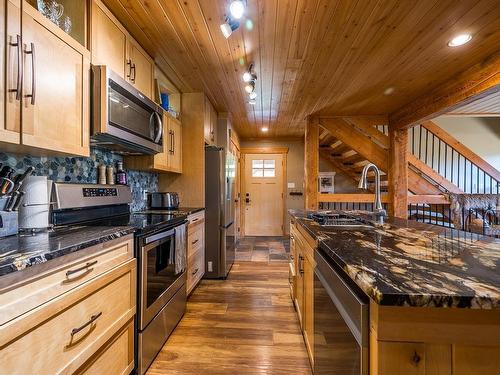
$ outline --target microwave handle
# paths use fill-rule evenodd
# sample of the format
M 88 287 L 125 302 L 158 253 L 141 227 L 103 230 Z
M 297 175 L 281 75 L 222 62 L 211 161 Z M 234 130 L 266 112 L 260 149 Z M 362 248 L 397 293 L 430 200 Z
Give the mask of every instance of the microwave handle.
M 157 122 L 154 123 L 158 124 L 158 127 L 154 140 L 155 143 L 159 143 L 160 139 L 161 140 L 163 133 L 163 126 L 162 121 L 160 116 L 157 112 L 153 112 L 152 116 L 151 114 L 151 118 L 152 120 L 154 116 L 155 118 L 156 116 Z

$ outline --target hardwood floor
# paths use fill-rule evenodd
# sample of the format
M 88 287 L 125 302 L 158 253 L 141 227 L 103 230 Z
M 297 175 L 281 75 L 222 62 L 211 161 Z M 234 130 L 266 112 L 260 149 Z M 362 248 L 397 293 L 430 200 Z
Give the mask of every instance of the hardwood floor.
M 227 280 L 203 280 L 189 299 L 186 314 L 157 357 L 147 373 L 151 375 L 162 374 L 205 375 L 214 374 L 311 374 L 309 362 L 295 312 L 290 298 L 288 286 L 288 264 L 279 262 L 236 262 Z

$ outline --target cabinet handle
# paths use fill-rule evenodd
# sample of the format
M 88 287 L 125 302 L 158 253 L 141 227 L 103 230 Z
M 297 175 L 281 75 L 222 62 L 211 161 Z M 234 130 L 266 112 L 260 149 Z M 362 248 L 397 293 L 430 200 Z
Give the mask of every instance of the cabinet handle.
M 129 78 L 130 81 L 131 77 L 132 67 L 132 63 L 131 59 L 128 59 L 126 63 L 127 64 L 129 68 L 129 72 L 126 77 Z
M 416 366 L 417 365 L 418 365 L 421 360 L 421 358 L 419 354 L 415 351 L 413 357 L 412 356 L 412 360 Z
M 86 270 L 86 271 L 82 276 L 92 271 L 94 269 L 89 267 L 91 267 L 98 263 L 97 259 L 96 261 L 88 262 L 84 265 L 83 266 L 76 269 L 70 270 L 69 269 L 66 273 L 67 278 L 68 277 L 73 274 L 77 273 L 81 271 Z
M 71 334 L 72 339 L 73 337 L 73 336 L 82 330 L 96 321 L 102 314 L 102 312 L 99 312 L 99 313 L 92 315 L 90 319 L 85 323 L 81 326 L 77 328 L 72 329 Z
M 193 223 L 199 220 L 199 218 L 196 218 L 192 220 L 192 224 Z
M 24 96 L 27 97 L 31 98 L 31 105 L 35 105 L 36 89 L 36 63 L 35 50 L 35 46 L 33 42 L 30 43 L 31 50 L 29 51 L 25 49 L 24 52 L 26 54 L 31 54 L 32 66 L 32 72 L 31 76 L 32 82 L 32 89 L 31 94 L 28 94 Z
M 193 276 L 198 273 L 199 269 L 198 267 L 197 269 L 194 269 L 196 270 L 192 272 L 192 274 Z
M 197 239 L 193 241 L 192 244 L 192 245 L 196 244 L 199 240 L 200 239 Z
M 172 131 L 172 153 L 175 154 L 175 131 Z
M 16 89 L 9 89 L 9 92 L 16 92 L 16 100 L 20 100 L 21 99 L 22 91 L 22 78 L 23 74 L 22 61 L 23 61 L 22 56 L 22 41 L 21 37 L 18 33 L 16 36 L 16 41 L 15 43 L 9 42 L 9 45 L 17 48 L 17 57 L 18 61 L 17 70 L 17 80 Z
M 299 272 L 300 274 L 304 274 L 303 266 L 303 262 L 304 258 L 303 256 L 299 256 Z
M 130 76 L 130 78 L 131 82 L 135 83 L 136 79 L 136 65 L 134 62 L 131 66 L 130 71 L 131 78 Z M 132 71 L 134 72 L 133 77 L 132 76 Z

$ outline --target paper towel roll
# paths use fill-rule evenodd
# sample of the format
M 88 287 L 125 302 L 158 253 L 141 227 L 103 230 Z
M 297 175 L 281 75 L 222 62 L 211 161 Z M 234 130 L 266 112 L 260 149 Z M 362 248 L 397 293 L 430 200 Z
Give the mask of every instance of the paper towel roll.
M 46 176 L 29 176 L 26 180 L 22 187 L 25 194 L 23 198 L 23 203 L 19 209 L 19 229 L 44 229 L 49 227 L 49 215 L 50 191 L 49 186 L 52 187 L 52 181 L 48 180 Z

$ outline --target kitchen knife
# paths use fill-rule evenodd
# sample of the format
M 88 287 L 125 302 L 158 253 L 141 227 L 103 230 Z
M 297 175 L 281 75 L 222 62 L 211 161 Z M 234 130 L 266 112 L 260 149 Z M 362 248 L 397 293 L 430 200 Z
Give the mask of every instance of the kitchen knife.
M 16 203 L 18 196 L 17 192 L 18 192 L 26 178 L 30 176 L 33 172 L 35 167 L 29 166 L 23 174 L 18 175 L 13 179 L 14 185 L 12 192 L 12 195 L 8 202 L 7 202 L 5 210 L 8 211 L 14 210 L 13 209 Z
M 12 211 L 17 211 L 23 199 L 23 197 L 25 194 L 25 192 L 23 191 L 18 191 L 15 193 L 17 193 L 15 202 L 12 208 Z

